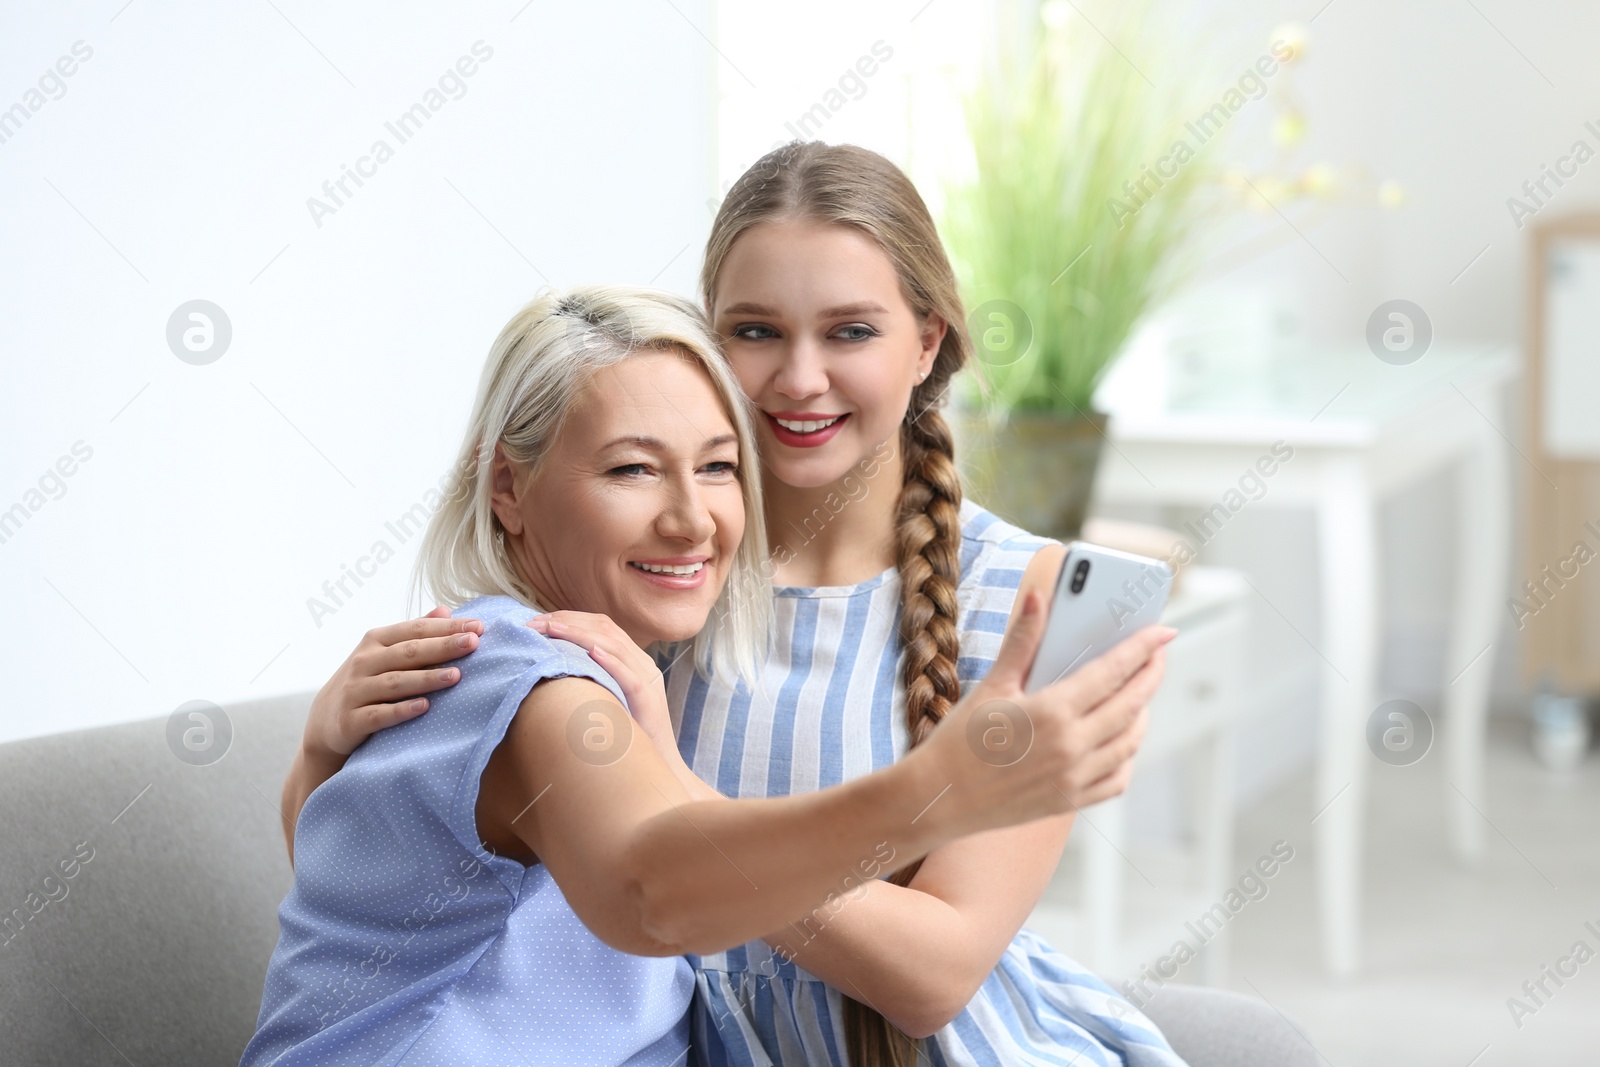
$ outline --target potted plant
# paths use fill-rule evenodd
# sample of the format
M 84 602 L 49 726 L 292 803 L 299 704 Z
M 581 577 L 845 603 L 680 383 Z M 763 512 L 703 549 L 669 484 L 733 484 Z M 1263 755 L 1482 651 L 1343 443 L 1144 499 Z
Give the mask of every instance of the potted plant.
M 1084 521 L 1107 419 L 1092 406 L 1095 389 L 1143 316 L 1184 274 L 1179 257 L 1203 212 L 1202 193 L 1215 171 L 1205 152 L 1182 152 L 1184 108 L 1168 93 L 1158 92 L 1130 57 L 1089 31 L 1070 6 L 1059 1 L 1041 7 L 1040 27 L 1023 56 L 990 70 L 966 102 L 975 171 L 972 179 L 948 188 L 944 225 L 972 310 L 968 322 L 976 353 L 976 388 L 961 399 L 956 421 L 964 476 L 985 505 L 1028 530 L 1057 537 L 1077 537 Z M 1140 57 L 1168 81 L 1177 76 L 1177 64 L 1158 63 Z

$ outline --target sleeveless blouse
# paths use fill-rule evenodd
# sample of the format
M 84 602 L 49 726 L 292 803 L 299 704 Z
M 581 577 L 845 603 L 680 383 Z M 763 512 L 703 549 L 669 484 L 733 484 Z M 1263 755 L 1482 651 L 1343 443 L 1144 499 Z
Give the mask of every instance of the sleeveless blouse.
M 524 626 L 534 611 L 508 596 L 476 598 L 458 610 L 485 623 L 478 650 L 455 662 L 463 674 L 456 685 L 433 694 L 428 713 L 373 735 L 307 799 L 295 833 L 295 883 L 279 909 L 280 937 L 268 967 L 257 1029 L 240 1066 L 502 1063 L 607 1067 L 673 1067 L 686 1059 L 694 974 L 683 957 L 645 958 L 616 951 L 587 931 L 542 863 L 531 866 L 486 851 L 478 836 L 475 813 L 482 773 L 523 699 L 539 681 L 559 677 L 589 677 L 623 700 L 617 683 L 578 646 L 548 638 Z
M 825 788 L 884 767 L 904 755 L 908 747 L 898 628 L 901 588 L 893 568 L 858 585 L 819 588 L 775 587 L 775 642 L 755 689 L 700 677 L 689 656 L 679 656 L 667 671 L 668 698 L 681 753 L 697 775 L 729 797 L 779 796 Z M 1155 1025 L 1104 982 L 1024 927 L 961 1015 L 921 1044 L 933 1066 L 1059 1064 L 1183 1067 Z M 847 1065 L 840 993 L 758 940 L 712 955 L 688 957 L 696 972 L 691 1049 L 696 1063 L 706 1065 Z M 962 506 L 963 537 L 958 590 L 959 678 L 964 691 L 986 674 L 996 657 L 1024 571 L 1036 552 L 1051 541 L 1025 533 L 969 501 Z

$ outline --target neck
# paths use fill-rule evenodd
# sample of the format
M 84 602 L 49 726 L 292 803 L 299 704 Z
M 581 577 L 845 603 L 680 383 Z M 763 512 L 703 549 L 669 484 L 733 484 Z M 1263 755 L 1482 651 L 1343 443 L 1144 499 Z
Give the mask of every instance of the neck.
M 816 487 L 795 487 L 770 479 L 765 486 L 765 518 L 776 584 L 809 587 L 855 584 L 870 579 L 896 563 L 895 536 L 899 499 L 905 471 L 898 435 L 834 483 Z

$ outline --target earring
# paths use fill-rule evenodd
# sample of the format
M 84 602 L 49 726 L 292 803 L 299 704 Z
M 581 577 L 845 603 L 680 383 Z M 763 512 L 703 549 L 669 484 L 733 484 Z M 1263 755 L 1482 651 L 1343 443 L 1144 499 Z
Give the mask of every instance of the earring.
M 920 382 L 926 379 L 928 373 L 925 369 L 919 376 L 918 381 Z

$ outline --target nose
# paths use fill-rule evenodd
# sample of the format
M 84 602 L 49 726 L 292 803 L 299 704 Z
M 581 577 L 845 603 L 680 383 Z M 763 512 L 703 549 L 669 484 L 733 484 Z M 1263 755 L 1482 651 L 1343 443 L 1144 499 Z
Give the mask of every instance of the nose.
M 703 490 L 692 469 L 681 472 L 668 483 L 666 494 L 656 525 L 657 531 L 664 538 L 682 541 L 689 547 L 711 541 L 716 531 L 716 523 L 702 495 Z
M 801 400 L 823 395 L 829 390 L 829 381 L 820 346 L 806 338 L 798 338 L 785 349 L 780 366 L 772 382 L 775 391 L 787 398 Z

